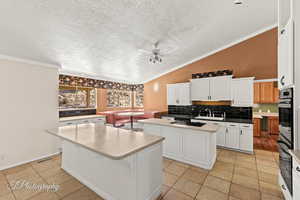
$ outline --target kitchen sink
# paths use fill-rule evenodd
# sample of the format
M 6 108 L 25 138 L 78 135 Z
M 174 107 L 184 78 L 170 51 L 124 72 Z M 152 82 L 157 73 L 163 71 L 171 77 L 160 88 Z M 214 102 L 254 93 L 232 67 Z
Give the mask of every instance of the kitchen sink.
M 198 116 L 193 119 L 208 120 L 223 121 L 224 119 L 224 117 L 216 117 L 202 116 Z

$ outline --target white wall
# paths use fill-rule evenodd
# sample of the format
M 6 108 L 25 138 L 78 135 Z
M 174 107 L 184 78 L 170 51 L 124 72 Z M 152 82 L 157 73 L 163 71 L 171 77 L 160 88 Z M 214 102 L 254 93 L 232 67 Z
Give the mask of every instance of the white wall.
M 56 126 L 58 122 L 57 100 L 58 86 L 58 69 L 19 62 L 0 59 L 0 170 L 52 154 L 58 152 L 59 140 L 47 134 L 44 130 Z

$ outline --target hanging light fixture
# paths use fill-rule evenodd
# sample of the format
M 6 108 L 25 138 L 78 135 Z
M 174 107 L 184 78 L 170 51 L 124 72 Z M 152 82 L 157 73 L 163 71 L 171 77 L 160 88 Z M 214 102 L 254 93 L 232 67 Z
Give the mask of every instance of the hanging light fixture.
M 156 42 L 154 45 L 154 49 L 152 50 L 152 54 L 150 55 L 149 62 L 154 64 L 158 63 L 162 63 L 162 56 L 160 54 L 160 49 L 158 47 L 159 42 Z

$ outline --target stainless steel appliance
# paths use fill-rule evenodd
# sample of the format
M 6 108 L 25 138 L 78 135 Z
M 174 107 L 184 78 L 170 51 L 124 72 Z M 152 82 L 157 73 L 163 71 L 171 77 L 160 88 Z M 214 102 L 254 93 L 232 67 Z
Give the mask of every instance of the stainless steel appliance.
M 293 191 L 292 184 L 292 158 L 288 151 L 289 149 L 293 149 L 294 147 L 293 120 L 294 120 L 293 97 L 293 89 L 291 88 L 287 88 L 289 89 L 284 89 L 280 91 L 279 106 L 278 104 L 279 110 L 279 124 L 280 134 L 278 142 L 279 158 L 279 164 L 280 172 L 284 181 L 288 188 L 283 188 L 281 189 L 286 190 L 288 189 L 292 196 Z

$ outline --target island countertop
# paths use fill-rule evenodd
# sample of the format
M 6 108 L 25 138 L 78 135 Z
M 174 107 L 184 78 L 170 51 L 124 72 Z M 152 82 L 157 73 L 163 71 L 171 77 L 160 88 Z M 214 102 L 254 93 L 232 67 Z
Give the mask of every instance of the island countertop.
M 66 117 L 62 117 L 58 120 L 61 122 L 64 122 L 76 120 L 92 119 L 97 118 L 104 118 L 107 116 L 101 115 L 84 115 L 80 116 Z
M 212 123 L 214 122 L 209 122 L 204 125 L 200 127 L 188 125 L 174 124 L 170 123 L 173 121 L 171 120 L 165 119 L 153 118 L 149 118 L 151 119 L 140 120 L 138 121 L 139 123 L 150 124 L 165 126 L 173 127 L 178 128 L 190 129 L 195 130 L 214 133 L 219 129 L 219 126 L 214 124 Z
M 95 152 L 114 159 L 121 159 L 144 149 L 148 147 L 163 141 L 164 139 L 163 137 L 145 134 L 141 132 L 133 132 L 129 130 L 120 129 L 112 127 L 102 125 L 88 124 L 84 124 L 80 125 L 75 125 L 56 128 L 47 130 L 47 132 L 53 135 L 63 139 L 82 146 Z

